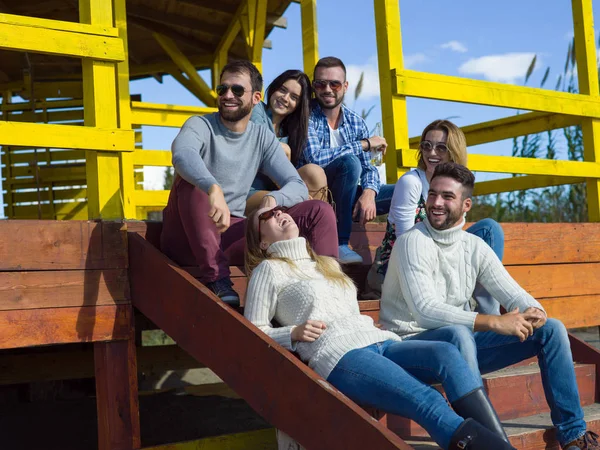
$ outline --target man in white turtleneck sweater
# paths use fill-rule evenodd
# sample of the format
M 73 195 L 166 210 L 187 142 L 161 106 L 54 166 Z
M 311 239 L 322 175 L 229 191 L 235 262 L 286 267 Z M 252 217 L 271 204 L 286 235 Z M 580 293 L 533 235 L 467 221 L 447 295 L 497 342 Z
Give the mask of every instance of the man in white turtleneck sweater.
M 392 251 L 387 273 L 382 290 L 380 321 L 385 329 L 395 332 L 404 339 L 448 341 L 456 345 L 471 368 L 476 374 L 494 371 L 536 355 L 540 361 L 544 388 L 562 449 L 573 450 L 581 448 L 600 449 L 594 434 L 587 431 L 581 408 L 568 336 L 564 325 L 556 319 L 547 319 L 543 307 L 510 276 L 492 250 L 478 237 L 464 231 L 464 216 L 471 208 L 475 177 L 467 168 L 455 163 L 445 163 L 437 166 L 431 180 L 426 205 L 427 220 L 417 224 L 398 238 Z M 500 316 L 481 314 L 471 311 L 470 301 L 477 283 L 482 285 L 509 312 Z

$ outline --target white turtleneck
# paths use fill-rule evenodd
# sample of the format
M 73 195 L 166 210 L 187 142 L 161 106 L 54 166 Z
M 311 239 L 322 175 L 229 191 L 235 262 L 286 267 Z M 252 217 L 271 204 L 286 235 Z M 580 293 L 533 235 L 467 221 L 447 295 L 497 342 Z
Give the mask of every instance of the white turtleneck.
M 382 289 L 380 320 L 384 328 L 403 336 L 448 325 L 465 325 L 473 331 L 476 313 L 465 309 L 478 281 L 508 312 L 518 307 L 521 312 L 531 306 L 543 310 L 541 305 L 512 279 L 491 248 L 480 238 L 463 230 L 464 220 L 458 226 L 442 231 L 434 229 L 427 220 L 416 225 L 397 239 L 391 254 L 388 269 Z
M 306 249 L 306 239 L 298 238 L 274 243 L 267 249 L 273 257 L 285 258 L 294 262 L 295 267 L 285 261 L 274 259 L 265 260 L 254 269 L 248 286 L 244 316 L 283 347 L 297 352 L 303 361 L 324 378 L 328 376 L 338 362 L 348 351 L 390 339 L 399 340 L 398 336 L 393 333 L 380 330 L 375 327 L 371 318 L 360 314 L 355 287 L 353 285 L 343 286 L 326 279 L 316 268 L 316 264 L 309 256 Z M 325 322 L 327 327 L 322 335 L 314 342 L 291 342 L 291 332 L 293 327 L 304 323 L 308 320 L 319 320 Z M 282 327 L 275 328 L 270 324 L 274 318 Z

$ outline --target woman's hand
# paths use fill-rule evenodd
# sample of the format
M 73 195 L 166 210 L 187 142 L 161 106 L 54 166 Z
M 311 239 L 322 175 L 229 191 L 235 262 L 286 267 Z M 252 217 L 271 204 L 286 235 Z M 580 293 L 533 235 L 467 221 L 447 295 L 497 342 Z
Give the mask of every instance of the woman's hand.
M 326 328 L 326 324 L 324 322 L 315 320 L 308 320 L 307 322 L 301 325 L 294 327 L 291 333 L 291 341 L 308 342 L 314 342 L 319 338 Z

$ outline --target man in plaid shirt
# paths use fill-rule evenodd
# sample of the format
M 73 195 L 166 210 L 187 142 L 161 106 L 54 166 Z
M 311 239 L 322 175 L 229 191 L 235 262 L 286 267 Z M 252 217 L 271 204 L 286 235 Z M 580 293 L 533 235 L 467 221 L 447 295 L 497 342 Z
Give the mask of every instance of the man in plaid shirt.
M 387 146 L 386 140 L 380 136 L 370 137 L 365 120 L 342 103 L 347 90 L 346 69 L 342 61 L 334 57 L 327 57 L 319 60 L 315 67 L 313 84 L 316 100 L 309 119 L 308 140 L 302 156 L 299 162 L 299 166 L 311 163 L 316 164 L 324 168 L 336 208 L 339 245 L 339 261 L 346 264 L 362 263 L 362 257 L 349 248 L 348 244 L 353 218 L 363 224 L 374 219 L 376 215 L 388 213 L 393 192 L 394 185 L 381 185 L 377 168 L 371 164 L 371 149 L 385 153 Z

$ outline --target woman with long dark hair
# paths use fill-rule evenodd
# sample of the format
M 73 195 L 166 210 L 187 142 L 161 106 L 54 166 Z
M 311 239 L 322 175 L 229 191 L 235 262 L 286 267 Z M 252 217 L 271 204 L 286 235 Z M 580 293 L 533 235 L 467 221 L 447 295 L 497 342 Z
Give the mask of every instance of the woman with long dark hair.
M 316 255 L 304 237 L 300 237 L 298 226 L 283 206 L 272 208 L 261 208 L 251 213 L 246 223 L 246 272 L 250 276 L 244 313 L 245 317 L 283 347 L 293 351 L 317 373 L 355 402 L 409 418 L 422 425 L 443 449 L 500 450 L 514 449 L 508 442 L 498 418 L 483 389 L 481 379 L 474 375 L 454 345 L 444 342 L 420 341 L 403 341 L 396 334 L 378 329 L 371 318 L 360 314 L 354 283 L 343 272 L 335 258 Z M 438 391 L 428 384 L 441 382 L 452 408 Z M 277 437 L 281 448 L 288 449 L 289 445 L 281 446 L 288 438 L 282 434 Z M 274 319 L 280 327 L 271 326 Z
M 292 69 L 284 72 L 274 79 L 267 89 L 266 96 L 266 103 L 260 103 L 254 107 L 251 120 L 256 123 L 266 126 L 274 132 L 282 144 L 282 148 L 294 166 L 296 166 L 305 146 L 308 133 L 308 120 L 310 113 L 310 100 L 312 93 L 311 83 L 307 75 L 299 70 Z M 327 179 L 322 168 L 314 164 L 308 164 L 298 169 L 299 174 L 307 186 L 311 198 L 327 201 Z M 268 192 L 277 188 L 273 182 L 266 176 L 259 174 L 255 180 L 247 199 L 246 214 L 258 207 L 262 199 Z

